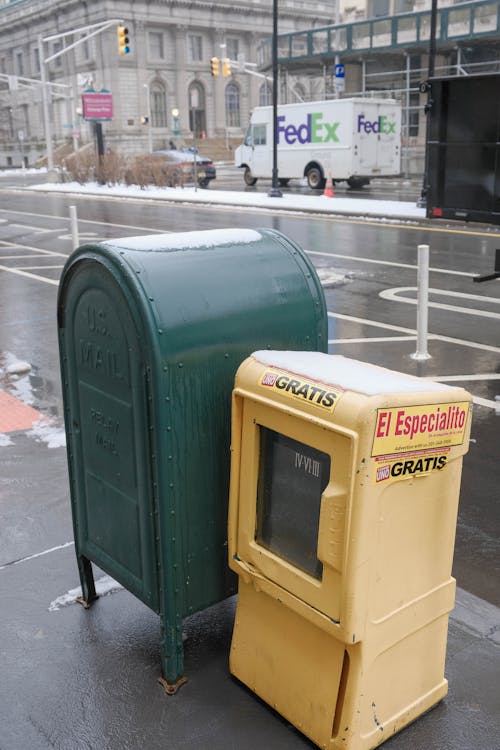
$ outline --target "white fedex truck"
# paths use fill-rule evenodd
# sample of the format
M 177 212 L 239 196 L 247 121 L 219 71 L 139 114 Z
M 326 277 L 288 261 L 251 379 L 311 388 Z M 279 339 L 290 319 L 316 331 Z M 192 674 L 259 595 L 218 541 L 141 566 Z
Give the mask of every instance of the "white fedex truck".
M 334 182 L 346 180 L 351 187 L 360 187 L 368 183 L 371 177 L 398 176 L 401 169 L 401 106 L 393 100 L 383 99 L 346 98 L 333 100 L 283 105 L 278 107 L 278 171 L 280 184 L 284 185 L 292 178 L 306 178 L 310 188 L 322 188 L 329 176 Z M 273 108 L 268 106 L 254 108 L 244 142 L 235 151 L 235 165 L 244 169 L 244 180 L 247 185 L 254 185 L 258 178 L 272 178 L 273 129 Z

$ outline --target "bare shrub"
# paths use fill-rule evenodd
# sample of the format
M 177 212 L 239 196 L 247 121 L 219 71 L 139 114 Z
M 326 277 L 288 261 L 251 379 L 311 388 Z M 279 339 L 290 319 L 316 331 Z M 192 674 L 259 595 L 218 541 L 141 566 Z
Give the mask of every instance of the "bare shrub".
M 175 162 L 168 162 L 163 156 L 143 155 L 128 158 L 110 150 L 99 159 L 93 148 L 70 156 L 63 161 L 64 169 L 63 178 L 81 184 L 96 181 L 102 184 L 112 185 L 117 184 L 136 185 L 143 189 L 150 185 L 161 187 L 183 186 L 189 179 L 189 175 L 185 175 Z
M 167 163 L 163 157 L 147 155 L 148 156 L 136 156 L 130 164 L 125 174 L 125 182 L 129 185 L 138 185 L 143 189 L 150 184 L 159 187 L 173 186 L 177 184 L 182 184 L 182 176 L 176 165 Z
M 96 154 L 92 151 L 87 150 L 78 154 L 74 154 L 65 159 L 64 164 L 67 175 L 70 181 L 75 181 L 82 185 L 95 179 L 95 174 L 97 163 L 97 159 Z
M 108 151 L 99 159 L 97 159 L 96 172 L 95 172 L 97 181 L 102 184 L 113 185 L 122 183 L 127 169 L 127 160 L 122 156 L 112 151 Z

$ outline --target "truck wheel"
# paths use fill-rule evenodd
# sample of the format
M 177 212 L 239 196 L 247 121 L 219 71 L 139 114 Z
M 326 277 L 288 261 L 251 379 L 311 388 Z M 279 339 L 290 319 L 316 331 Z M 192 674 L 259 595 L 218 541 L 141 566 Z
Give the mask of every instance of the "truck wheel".
M 324 187 L 325 181 L 322 175 L 321 170 L 317 167 L 311 167 L 307 172 L 306 177 L 309 188 L 314 189 L 320 189 Z
M 357 177 L 350 177 L 347 181 L 348 186 L 353 189 L 361 189 L 364 185 L 368 185 L 371 181 L 367 178 Z
M 244 173 L 244 181 L 247 186 L 254 186 L 257 182 L 257 178 L 253 177 L 252 173 L 249 167 L 246 167 Z

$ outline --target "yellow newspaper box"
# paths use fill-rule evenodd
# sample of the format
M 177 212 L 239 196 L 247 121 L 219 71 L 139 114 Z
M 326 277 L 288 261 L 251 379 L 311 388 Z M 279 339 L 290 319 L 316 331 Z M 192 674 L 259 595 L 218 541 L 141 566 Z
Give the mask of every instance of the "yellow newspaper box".
M 233 397 L 232 452 L 229 518 L 229 563 L 239 577 L 239 594 L 230 658 L 230 671 L 321 748 L 367 749 L 378 745 L 441 700 L 448 690 L 444 672 L 448 616 L 454 605 L 455 583 L 451 573 L 462 462 L 468 447 L 472 399 L 466 391 L 341 357 L 317 353 L 265 351 L 255 353 L 239 367 Z

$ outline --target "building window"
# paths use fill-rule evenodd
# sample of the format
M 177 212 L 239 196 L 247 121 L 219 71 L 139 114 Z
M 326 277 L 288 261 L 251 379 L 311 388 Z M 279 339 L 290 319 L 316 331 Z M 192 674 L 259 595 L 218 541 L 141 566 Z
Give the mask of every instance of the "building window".
M 164 36 L 162 32 L 149 32 L 148 37 L 148 42 L 149 56 L 153 59 L 164 59 L 165 55 L 164 40 Z
M 82 42 L 79 47 L 82 61 L 83 60 L 89 60 L 90 56 L 90 48 L 89 41 L 87 40 L 83 42 Z
M 55 54 L 59 52 L 63 49 L 63 43 L 62 41 L 58 41 L 54 43 L 53 47 L 52 54 Z M 55 67 L 60 68 L 62 67 L 62 56 L 58 56 L 54 61 L 53 60 Z
M 203 85 L 195 80 L 190 86 L 188 91 L 189 103 L 189 124 L 190 130 L 194 133 L 197 138 L 203 137 L 203 133 L 206 133 L 205 97 L 205 93 Z
M 40 51 L 38 47 L 37 47 L 33 49 L 33 57 L 34 71 L 37 73 L 41 72 L 40 71 Z
M 269 83 L 267 82 L 262 83 L 259 89 L 259 106 L 268 106 L 272 104 L 272 89 Z
M 229 127 L 240 127 L 240 98 L 239 89 L 236 84 L 231 82 L 226 86 L 225 95 L 226 121 L 226 125 Z
M 390 12 L 390 0 L 370 0 L 371 11 L 370 16 L 373 17 L 381 17 L 388 16 Z
M 151 85 L 150 90 L 151 122 L 153 128 L 167 128 L 167 118 L 166 95 L 164 86 L 160 83 L 156 82 Z
M 408 115 L 409 119 L 408 124 L 408 134 L 410 137 L 414 137 L 418 136 L 419 132 L 420 99 L 420 96 L 418 92 L 412 92 L 409 96 L 409 111 Z
M 23 138 L 29 137 L 30 131 L 29 110 L 27 104 L 22 104 L 20 110 L 21 108 L 21 125 L 22 125 L 21 129 L 23 132 Z
M 394 14 L 404 13 L 413 11 L 414 5 L 413 0 L 394 0 Z M 461 2 L 464 0 L 460 0 Z
M 16 52 L 16 67 L 17 75 L 20 76 L 24 76 L 24 57 L 22 52 L 18 52 L 17 54 Z
M 226 53 L 228 58 L 235 61 L 238 59 L 239 51 L 239 39 L 235 38 L 228 38 L 226 41 Z
M 188 35 L 188 42 L 189 62 L 201 62 L 203 59 L 203 41 L 202 36 L 198 35 Z

